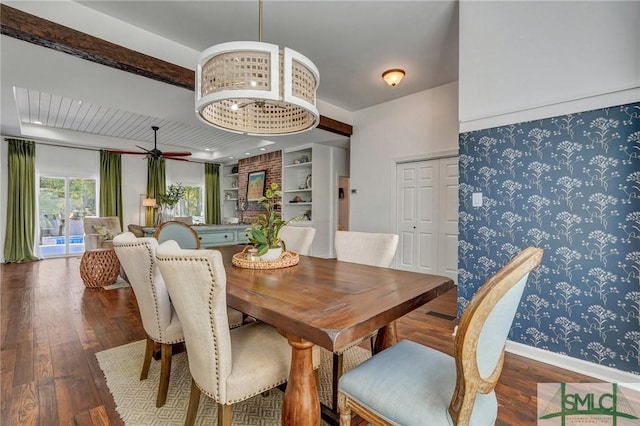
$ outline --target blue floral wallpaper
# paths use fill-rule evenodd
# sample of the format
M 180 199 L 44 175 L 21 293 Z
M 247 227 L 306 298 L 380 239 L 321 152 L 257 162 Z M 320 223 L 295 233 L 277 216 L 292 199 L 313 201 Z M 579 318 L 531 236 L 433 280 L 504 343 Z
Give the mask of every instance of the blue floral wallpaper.
M 640 375 L 640 102 L 626 105 L 459 134 L 460 151 L 459 164 L 460 179 L 458 308 L 460 313 L 478 288 L 516 253 L 528 245 L 545 248 L 543 262 L 531 275 L 510 333 L 510 340 Z M 482 192 L 482 207 L 472 207 L 472 193 Z

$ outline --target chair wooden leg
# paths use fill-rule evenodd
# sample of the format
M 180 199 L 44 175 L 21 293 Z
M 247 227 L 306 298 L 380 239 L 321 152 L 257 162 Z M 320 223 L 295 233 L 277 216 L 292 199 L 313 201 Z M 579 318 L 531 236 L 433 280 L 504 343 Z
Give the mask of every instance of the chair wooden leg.
M 218 426 L 231 426 L 232 420 L 232 405 L 217 404 L 218 406 Z
M 154 342 L 151 338 L 147 336 L 146 341 L 146 345 L 145 352 L 142 369 L 140 377 L 140 380 L 145 380 L 147 379 L 154 347 Z
M 191 389 L 186 420 L 185 421 L 185 426 L 194 426 L 197 414 L 201 392 L 200 388 L 198 388 L 194 380 L 192 379 Z
M 332 408 L 336 413 L 338 409 L 338 381 L 342 374 L 343 368 L 343 354 L 339 354 L 333 353 L 332 383 Z
M 170 377 L 171 364 L 172 352 L 172 344 L 162 344 L 161 349 L 161 369 L 159 385 L 156 406 L 159 408 L 165 404 L 167 396 Z
M 351 409 L 347 404 L 346 397 L 344 394 L 339 394 L 338 401 L 340 417 L 340 426 L 351 426 L 351 420 L 352 416 Z

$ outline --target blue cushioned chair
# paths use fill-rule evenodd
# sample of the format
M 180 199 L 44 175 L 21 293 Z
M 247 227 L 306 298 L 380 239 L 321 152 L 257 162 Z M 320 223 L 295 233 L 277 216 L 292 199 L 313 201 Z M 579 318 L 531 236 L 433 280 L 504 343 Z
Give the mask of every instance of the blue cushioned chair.
M 393 234 L 346 231 L 336 231 L 335 235 L 334 244 L 337 260 L 347 262 L 387 268 L 389 267 L 395 255 L 399 239 L 399 235 Z M 342 374 L 343 368 L 343 351 L 333 353 L 332 386 L 332 409 L 337 412 L 337 408 L 338 392 L 337 394 L 338 381 Z M 351 347 L 358 345 L 368 337 L 371 341 L 372 354 L 374 350 L 374 340 L 375 332 L 373 334 L 351 344 Z
M 168 240 L 175 240 L 182 249 L 200 249 L 200 240 L 196 231 L 190 226 L 180 221 L 168 221 L 162 223 L 155 231 L 154 236 L 158 241 L 159 245 Z
M 461 318 L 455 340 L 454 357 L 405 339 L 376 355 L 343 375 L 339 382 L 340 426 L 350 425 L 352 411 L 373 425 L 433 426 L 448 425 L 493 425 L 497 417 L 497 402 L 494 390 L 502 370 L 505 343 L 529 274 L 541 261 L 543 249 L 529 247 L 518 254 L 480 288 L 467 306 Z

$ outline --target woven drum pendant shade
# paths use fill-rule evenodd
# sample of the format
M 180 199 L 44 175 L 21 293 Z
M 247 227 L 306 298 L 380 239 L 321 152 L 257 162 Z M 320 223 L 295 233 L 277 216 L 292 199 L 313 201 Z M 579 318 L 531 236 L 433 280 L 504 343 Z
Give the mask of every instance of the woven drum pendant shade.
M 285 48 L 281 51 L 277 45 L 261 42 L 248 42 L 223 43 L 212 47 L 204 51 L 199 58 L 196 79 L 196 106 L 197 116 L 205 123 L 226 131 L 255 135 L 284 135 L 298 133 L 312 129 L 318 125 L 319 113 L 316 107 L 316 91 L 319 81 L 319 72 L 313 63 L 303 55 L 291 49 Z

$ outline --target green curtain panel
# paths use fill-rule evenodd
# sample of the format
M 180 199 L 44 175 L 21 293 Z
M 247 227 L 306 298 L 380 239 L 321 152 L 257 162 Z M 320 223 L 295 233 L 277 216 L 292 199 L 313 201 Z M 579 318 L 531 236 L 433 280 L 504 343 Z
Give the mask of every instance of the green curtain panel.
M 119 218 L 121 229 L 124 229 L 123 225 L 122 210 L 122 170 L 121 155 L 102 150 L 100 154 L 100 207 L 99 212 L 100 216 L 116 216 Z
M 147 197 L 159 200 L 161 194 L 164 194 L 166 189 L 165 162 L 164 158 L 148 158 L 147 185 Z M 156 209 L 152 207 L 147 207 L 145 214 L 145 222 L 146 226 L 154 226 Z
M 35 202 L 36 198 L 35 187 L 35 142 L 12 139 L 5 139 L 8 143 L 7 215 L 4 256 L 6 263 L 19 263 L 39 260 L 34 254 L 36 212 Z
M 221 224 L 220 176 L 220 164 L 205 163 L 205 223 L 212 224 Z

